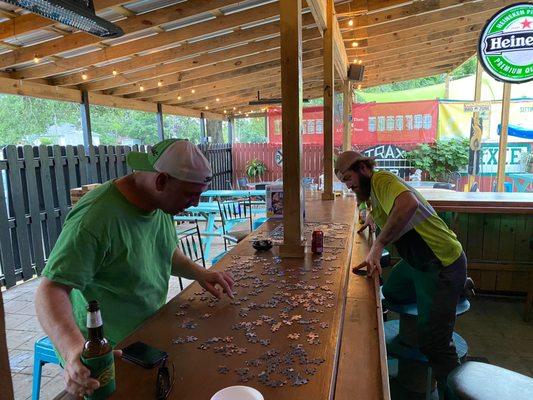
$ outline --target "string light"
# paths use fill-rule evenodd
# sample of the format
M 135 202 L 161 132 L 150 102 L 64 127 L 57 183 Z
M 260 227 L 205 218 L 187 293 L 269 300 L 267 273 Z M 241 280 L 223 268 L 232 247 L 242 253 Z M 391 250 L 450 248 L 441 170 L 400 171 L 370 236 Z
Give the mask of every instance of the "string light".
M 81 77 L 82 77 L 83 80 L 87 80 L 88 79 L 88 75 L 86 73 L 82 73 Z
M 218 98 L 216 98 L 216 102 L 219 102 L 221 100 Z
M 354 59 L 353 62 L 355 64 L 359 61 L 356 59 Z
M 209 106 L 206 105 L 205 108 L 207 110 L 209 110 Z
M 163 85 L 163 81 L 162 80 L 158 81 L 158 85 L 157 83 L 158 87 L 161 87 Z
M 196 90 L 195 92 L 195 89 L 191 89 L 191 93 L 194 94 L 195 94 Z
M 33 59 L 34 63 L 39 63 L 40 61 L 40 59 L 36 54 Z
M 357 87 L 358 90 L 361 90 L 362 86 L 360 83 Z
M 114 69 L 112 72 L 113 76 L 117 76 L 118 74 L 118 72 Z
M 352 43 L 352 47 L 358 47 L 358 42 L 354 41 Z
M 362 64 L 362 60 L 360 59 L 359 58 L 358 64 Z
M 233 107 L 234 112 L 236 109 L 236 107 Z
M 178 95 L 177 98 L 177 100 L 181 100 L 182 97 L 180 96 L 182 95 Z
M 350 26 L 350 27 L 354 25 L 354 23 L 353 19 L 350 19 L 348 22 L 348 26 Z
M 223 110 L 223 113 L 226 114 L 227 112 L 227 110 Z
M 139 88 L 139 89 L 141 92 L 144 91 L 144 86 L 141 85 Z

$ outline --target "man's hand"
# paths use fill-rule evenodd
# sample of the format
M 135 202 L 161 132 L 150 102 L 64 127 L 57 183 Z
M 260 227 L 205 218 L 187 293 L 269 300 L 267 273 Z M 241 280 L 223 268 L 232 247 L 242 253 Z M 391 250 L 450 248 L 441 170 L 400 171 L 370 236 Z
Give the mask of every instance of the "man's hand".
M 233 286 L 234 282 L 230 274 L 226 272 L 222 271 L 211 271 L 205 270 L 197 279 L 198 283 L 206 290 L 216 297 L 220 299 L 223 291 L 226 295 L 232 299 L 234 298 L 233 293 Z M 218 285 L 222 288 L 222 292 L 220 290 L 217 286 Z
M 376 228 L 376 226 L 370 213 L 368 211 L 365 222 L 360 228 L 357 232 L 357 233 L 361 233 L 368 227 L 371 233 L 375 232 Z
M 90 370 L 82 363 L 80 358 L 81 354 L 81 348 L 79 351 L 72 353 L 72 355 L 65 359 L 65 364 L 64 375 L 66 386 L 66 391 L 76 396 L 82 397 L 86 395 L 91 395 L 100 385 L 99 381 L 90 377 Z M 114 350 L 114 356 L 121 357 L 123 351 L 119 350 Z
M 382 272 L 380 261 L 381 257 L 383 248 L 380 246 L 373 245 L 365 260 L 357 266 L 352 269 L 353 273 L 354 272 L 364 267 L 368 268 L 367 269 L 367 277 L 371 277 L 376 270 L 380 276 Z

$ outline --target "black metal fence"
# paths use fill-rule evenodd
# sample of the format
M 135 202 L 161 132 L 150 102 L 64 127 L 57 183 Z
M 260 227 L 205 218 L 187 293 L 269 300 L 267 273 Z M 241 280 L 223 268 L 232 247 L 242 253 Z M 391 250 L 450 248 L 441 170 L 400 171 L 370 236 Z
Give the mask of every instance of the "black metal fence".
M 60 233 L 64 221 L 71 207 L 69 189 L 92 183 L 102 182 L 123 176 L 131 172 L 125 161 L 126 154 L 131 151 L 147 151 L 150 147 L 140 146 L 91 146 L 87 155 L 84 146 L 56 146 L 8 146 L 3 149 L 3 158 L 0 162 L 0 272 L 0 286 L 12 287 L 20 280 L 26 280 L 41 272 L 50 253 Z M 199 146 L 213 166 L 214 177 L 212 188 L 221 189 L 228 187 L 226 181 L 231 181 L 232 173 L 231 144 L 217 144 Z

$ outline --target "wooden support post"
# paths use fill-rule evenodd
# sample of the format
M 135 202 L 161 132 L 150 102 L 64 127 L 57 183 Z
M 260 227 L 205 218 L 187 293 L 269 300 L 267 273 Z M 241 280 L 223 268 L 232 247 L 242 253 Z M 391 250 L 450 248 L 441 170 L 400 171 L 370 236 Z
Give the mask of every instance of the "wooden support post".
M 474 150 L 470 149 L 470 157 L 473 159 L 469 163 L 472 169 L 471 173 L 468 179 L 468 190 L 471 188 L 475 180 L 475 178 L 479 161 L 479 150 Z M 477 103 L 481 100 L 481 95 L 482 79 L 483 69 L 480 62 L 478 60 L 477 64 L 475 84 L 474 102 Z M 479 125 L 479 112 L 474 112 L 472 120 L 472 133 L 471 137 L 476 134 L 476 130 L 481 128 Z
M 450 93 L 450 74 L 448 73 L 446 73 L 445 80 L 445 93 L 444 95 L 445 99 L 449 99 Z
M 497 170 L 497 192 L 503 192 L 504 190 L 505 174 L 506 158 L 507 141 L 509 118 L 509 114 L 511 93 L 511 83 L 504 83 L 503 92 L 502 106 L 501 123 L 501 130 L 499 144 L 498 169 Z
M 300 257 L 304 255 L 305 248 L 302 243 L 303 221 L 303 201 L 301 180 L 302 132 L 302 62 L 301 0 L 280 0 L 281 64 L 282 121 L 282 149 L 284 157 L 283 166 L 284 210 L 283 214 L 284 234 L 284 242 L 280 249 L 280 256 L 285 257 Z
M 228 120 L 228 143 L 232 144 L 233 142 L 234 144 L 234 117 L 230 117 Z
M 157 124 L 158 136 L 159 140 L 162 141 L 165 139 L 164 134 L 164 129 L 163 118 L 162 107 L 161 103 L 157 103 L 157 107 L 156 120 Z
M 343 138 L 343 151 L 351 150 L 352 145 L 351 140 L 352 134 L 350 116 L 351 118 L 352 104 L 352 89 L 350 80 L 346 79 L 344 83 L 343 104 L 343 131 L 344 135 Z
M 89 153 L 89 148 L 93 145 L 92 136 L 90 114 L 90 108 L 88 94 L 87 90 L 82 90 L 82 102 L 80 106 L 81 118 L 84 145 L 87 156 Z
M 334 200 L 333 185 L 333 148 L 334 116 L 334 82 L 333 37 L 333 0 L 327 0 L 326 13 L 326 28 L 324 31 L 324 49 L 323 53 L 324 75 L 324 91 L 323 95 L 324 105 L 324 182 L 324 190 L 321 196 L 323 200 Z
M 200 120 L 200 143 L 202 143 L 203 144 L 208 142 L 206 134 L 206 123 L 204 113 L 201 113 Z

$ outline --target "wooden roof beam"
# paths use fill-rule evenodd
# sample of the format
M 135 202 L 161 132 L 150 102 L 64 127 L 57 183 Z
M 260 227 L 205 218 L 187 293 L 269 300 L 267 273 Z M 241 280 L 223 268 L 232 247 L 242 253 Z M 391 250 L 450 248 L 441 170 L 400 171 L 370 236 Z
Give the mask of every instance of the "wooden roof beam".
M 82 103 L 82 95 L 80 90 L 47 85 L 39 83 L 29 82 L 7 78 L 0 78 L 0 93 L 50 99 L 50 100 L 63 101 L 78 103 Z M 127 99 L 120 97 L 89 93 L 90 104 L 150 112 L 157 112 L 157 105 L 156 103 Z M 181 107 L 167 108 L 169 113 L 176 113 L 176 115 L 194 116 L 199 117 L 200 113 Z M 223 116 L 213 113 L 210 118 L 218 119 L 223 118 Z
M 335 68 L 339 77 L 344 81 L 347 77 L 348 60 L 346 55 L 346 51 L 340 30 L 337 18 L 334 15 L 333 22 L 334 26 L 333 31 L 333 51 Z M 307 0 L 307 3 L 316 22 L 318 28 L 322 35 L 327 27 L 326 20 L 326 0 Z
M 115 24 L 123 29 L 125 34 L 136 33 L 150 29 L 165 23 L 176 21 L 221 7 L 237 3 L 237 0 L 195 0 L 194 3 L 180 3 L 147 13 L 133 16 L 116 22 Z M 8 53 L 0 55 L 0 69 L 29 61 L 37 54 L 41 57 L 74 50 L 96 44 L 103 39 L 84 32 L 77 32 L 65 37 L 30 46 Z M 236 23 L 240 14 L 245 14 L 251 10 L 233 14 L 210 21 L 200 23 L 171 31 L 176 37 L 175 41 L 188 39 L 197 36 L 223 30 Z M 260 14 L 260 10 L 276 9 L 275 5 L 268 5 L 252 10 Z M 132 45 L 128 41 L 125 45 Z M 90 54 L 87 59 L 91 58 Z

